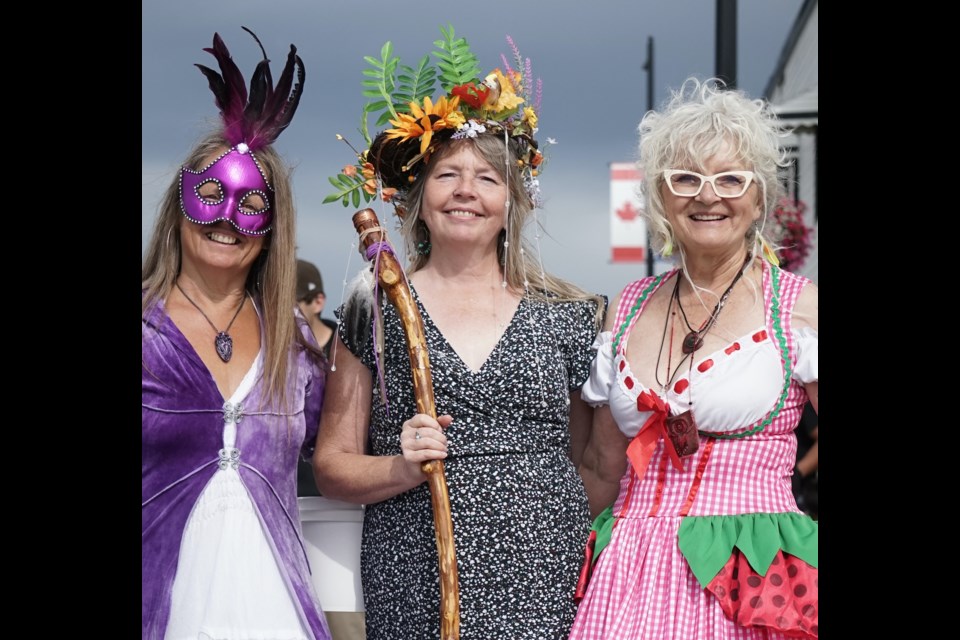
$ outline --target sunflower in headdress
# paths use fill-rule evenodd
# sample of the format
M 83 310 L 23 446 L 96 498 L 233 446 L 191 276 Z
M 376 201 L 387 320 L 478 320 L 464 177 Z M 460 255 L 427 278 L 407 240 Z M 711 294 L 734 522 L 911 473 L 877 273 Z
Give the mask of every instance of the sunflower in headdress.
M 428 95 L 424 100 L 424 105 L 422 109 L 416 102 L 409 102 L 410 114 L 398 114 L 398 119 L 391 119 L 390 123 L 396 128 L 386 130 L 388 139 L 398 139 L 402 142 L 420 138 L 420 154 L 427 153 L 434 132 L 447 128 L 456 129 L 465 123 L 465 118 L 459 110 L 460 97 L 456 96 L 448 100 L 446 96 L 440 97 L 435 106 Z

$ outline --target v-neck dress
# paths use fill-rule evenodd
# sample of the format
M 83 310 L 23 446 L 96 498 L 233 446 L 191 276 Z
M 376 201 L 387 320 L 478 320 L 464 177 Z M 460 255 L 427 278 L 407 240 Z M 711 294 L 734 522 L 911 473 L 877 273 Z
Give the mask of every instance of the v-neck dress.
M 809 280 L 763 263 L 765 323 L 713 353 L 696 352 L 696 360 L 656 400 L 670 408 L 672 416 L 689 409 L 693 393 L 693 414 L 700 431 L 699 448 L 675 468 L 662 437 L 658 437 L 644 470 L 629 456 L 615 503 L 595 523 L 598 555 L 570 636 L 571 640 L 765 640 L 818 637 L 818 524 L 797 508 L 790 483 L 797 455 L 795 430 L 808 397 L 803 384 L 818 380 L 818 332 L 809 327 L 792 328 L 794 304 Z M 634 325 L 653 292 L 680 277 L 677 271 L 636 281 L 623 290 L 614 329 L 597 337 L 597 356 L 582 395 L 591 406 L 608 405 L 621 431 L 637 444 L 644 430 L 655 426 L 643 398 L 658 394 L 632 375 L 625 349 Z
M 489 640 L 493 638 L 548 640 L 566 638 L 575 613 L 574 592 L 590 522 L 585 489 L 569 457 L 569 395 L 586 381 L 592 354 L 590 347 L 597 333 L 593 321 L 596 304 L 584 301 L 550 304 L 525 297 L 480 371 L 471 371 L 440 333 L 411 287 L 423 320 L 430 360 L 437 414 L 451 414 L 448 456 L 445 460 L 458 567 L 462 640 Z M 440 580 L 430 493 L 426 483 L 365 509 L 360 561 L 369 640 L 432 640 L 439 637 Z M 372 455 L 399 455 L 402 423 L 416 413 L 412 376 L 402 325 L 394 307 L 385 301 L 381 307 L 384 327 L 383 352 L 379 359 L 384 372 L 388 404 L 382 405 L 370 327 L 354 342 L 341 321 L 340 334 L 348 348 L 372 371 L 373 387 L 369 444 Z
M 296 467 L 301 450 L 312 453 L 322 403 L 325 369 L 298 346 L 290 354 L 286 391 L 290 405 L 283 408 L 267 402 L 259 355 L 232 398 L 224 399 L 209 370 L 166 312 L 162 300 L 142 319 L 142 639 L 153 640 L 207 637 L 270 640 L 275 638 L 329 640 L 331 635 L 314 589 L 302 536 L 296 493 Z M 299 326 L 307 340 L 313 337 L 304 320 Z

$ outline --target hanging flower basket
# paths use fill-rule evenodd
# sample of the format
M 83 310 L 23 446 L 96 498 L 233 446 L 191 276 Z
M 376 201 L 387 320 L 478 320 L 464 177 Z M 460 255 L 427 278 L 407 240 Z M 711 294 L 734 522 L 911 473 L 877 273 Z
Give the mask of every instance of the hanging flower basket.
M 795 201 L 790 198 L 782 197 L 774 210 L 770 220 L 769 235 L 771 242 L 780 261 L 780 267 L 789 271 L 799 271 L 812 249 L 812 239 L 813 229 L 806 224 L 804 216 L 807 206 L 802 200 Z

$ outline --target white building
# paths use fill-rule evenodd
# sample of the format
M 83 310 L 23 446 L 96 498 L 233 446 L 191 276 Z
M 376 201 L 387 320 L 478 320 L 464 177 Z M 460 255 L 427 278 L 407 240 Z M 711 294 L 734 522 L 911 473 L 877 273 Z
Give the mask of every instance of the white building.
M 793 160 L 790 170 L 784 174 L 788 195 L 807 203 L 806 221 L 814 230 L 812 251 L 798 272 L 818 282 L 818 0 L 805 0 L 783 48 L 777 65 L 763 94 L 784 122 L 790 125 L 794 132 L 784 142 Z

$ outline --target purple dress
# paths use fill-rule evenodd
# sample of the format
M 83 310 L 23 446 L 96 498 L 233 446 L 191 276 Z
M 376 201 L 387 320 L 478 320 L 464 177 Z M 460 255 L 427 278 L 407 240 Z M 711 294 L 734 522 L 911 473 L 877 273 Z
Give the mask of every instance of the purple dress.
M 219 469 L 219 450 L 223 448 L 224 399 L 203 361 L 167 314 L 161 300 L 142 320 L 142 638 L 162 640 L 167 625 L 182 536 L 191 511 L 210 479 Z M 325 381 L 324 365 L 298 347 L 291 353 L 286 391 L 291 408 L 285 409 L 266 403 L 263 379 L 258 377 L 243 403 L 235 447 L 241 452 L 237 471 L 253 503 L 286 584 L 296 597 L 294 604 L 304 626 L 317 640 L 329 640 L 330 634 L 321 606 L 311 587 L 311 574 L 303 542 L 296 492 L 296 473 L 299 454 L 311 455 L 317 431 Z M 309 327 L 301 321 L 300 330 L 309 337 Z

